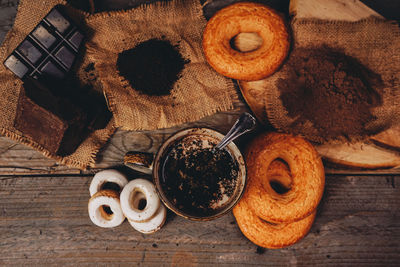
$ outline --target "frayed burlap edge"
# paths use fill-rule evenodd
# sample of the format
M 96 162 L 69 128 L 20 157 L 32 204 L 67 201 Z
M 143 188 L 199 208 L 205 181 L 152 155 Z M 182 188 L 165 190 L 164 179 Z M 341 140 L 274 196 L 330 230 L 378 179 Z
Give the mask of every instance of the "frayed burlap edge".
M 33 140 L 28 137 L 24 136 L 5 128 L 0 128 L 0 134 L 4 136 L 36 150 L 42 154 L 46 157 L 56 160 L 58 163 L 68 165 L 66 166 L 75 167 L 84 170 L 90 167 L 95 167 L 96 163 L 96 158 L 98 153 L 103 146 L 109 139 L 114 133 L 116 129 L 114 125 L 114 121 L 112 119 L 107 126 L 99 131 L 108 131 L 108 135 L 101 139 L 94 138 L 95 133 L 90 134 L 90 136 L 75 150 L 78 151 L 84 143 L 91 142 L 93 148 L 90 153 L 87 160 L 85 161 L 73 159 L 68 156 L 64 157 L 58 156 L 53 154 L 37 143 Z
M 265 91 L 264 104 L 269 123 L 277 130 L 283 132 L 291 132 L 291 125 L 296 119 L 288 116 L 288 111 L 284 108 L 279 96 L 280 94 L 275 87 L 276 81 L 280 78 L 285 78 L 285 72 L 281 70 L 265 80 L 266 82 L 266 87 L 272 87 Z M 372 16 L 360 20 L 351 22 L 347 21 L 340 21 L 334 20 L 330 21 L 311 18 L 296 18 L 291 21 L 292 29 L 294 24 L 301 25 L 335 25 L 339 27 L 351 25 L 359 25 L 367 23 L 382 23 L 391 27 L 391 30 L 393 38 L 400 38 L 399 24 L 395 21 L 390 21 Z M 363 141 L 368 140 L 368 136 L 359 139 L 355 138 L 350 140 L 344 137 L 329 141 L 312 138 L 310 136 L 317 136 L 317 131 L 310 121 L 306 121 L 301 128 L 302 130 L 297 129 L 296 133 L 305 137 L 316 143 L 321 143 L 340 144 L 344 142 Z M 398 79 L 397 83 L 385 88 L 384 99 L 389 102 L 390 105 L 397 107 L 398 111 L 396 114 L 400 114 L 400 100 L 390 99 L 391 93 L 389 92 L 400 86 Z M 298 46 L 297 31 L 293 29 L 294 41 L 293 47 Z M 363 64 L 374 70 L 370 63 L 361 60 Z M 392 125 L 400 122 L 392 121 L 391 124 L 387 123 L 386 128 L 388 128 Z M 374 114 L 381 112 L 378 107 L 373 110 Z M 349 55 L 359 59 L 359 57 L 352 54 Z M 396 59 L 400 59 L 400 54 L 398 54 Z M 331 45 L 333 44 L 326 43 L 326 45 Z M 323 45 L 319 43 L 315 45 Z M 343 49 L 348 50 L 344 46 Z
M 172 127 L 181 124 L 198 120 L 207 116 L 213 115 L 217 112 L 221 112 L 233 109 L 240 101 L 237 91 L 232 80 L 225 78 L 223 84 L 225 88 L 232 88 L 229 93 L 229 103 L 225 103 L 221 104 L 217 107 L 188 114 L 180 115 L 179 119 L 174 119 L 173 123 L 160 123 L 147 127 L 140 125 L 133 127 L 131 125 L 127 125 L 120 115 L 117 109 L 118 102 L 112 91 L 103 90 L 109 108 L 112 112 L 115 119 L 116 125 L 118 127 L 125 130 L 152 130 Z M 89 22 L 98 19 L 106 19 L 109 17 L 120 15 L 127 15 L 132 14 L 138 11 L 145 11 L 150 6 L 155 6 L 155 8 L 167 8 L 170 6 L 188 2 L 183 0 L 174 0 L 167 2 L 158 2 L 141 5 L 133 9 L 123 11 L 119 10 L 115 11 L 110 11 L 93 14 L 86 19 Z M 86 45 L 88 56 L 92 62 L 98 62 L 100 59 L 96 53 L 97 47 L 89 42 Z M 207 22 L 203 14 L 202 5 L 197 5 L 194 13 L 201 21 L 205 25 Z M 119 75 L 119 81 L 121 86 L 130 86 L 129 82 Z M 96 71 L 99 73 L 105 70 L 102 66 L 96 66 Z M 105 82 L 101 75 L 99 75 L 99 80 L 103 85 Z M 143 114 L 138 114 L 137 112 L 136 116 L 143 116 Z M 206 63 L 210 69 L 211 67 Z
M 7 127 L 0 127 L 0 134 L 4 136 L 36 150 L 46 157 L 56 160 L 59 164 L 64 164 L 70 167 L 78 168 L 83 170 L 89 167 L 95 167 L 96 161 L 96 157 L 101 148 L 110 138 L 114 133 L 116 129 L 114 119 L 111 119 L 105 128 L 92 132 L 78 147 L 75 152 L 70 155 L 63 157 L 54 154 L 50 152 L 42 146 L 30 138 L 20 133 L 15 129 L 11 129 Z M 0 48 L 0 55 L 4 55 L 16 48 L 18 42 L 11 46 L 10 43 L 12 38 L 24 39 L 25 34 L 29 34 L 30 30 L 23 33 L 15 30 L 15 24 L 20 22 L 20 10 L 26 8 L 27 2 L 22 0 L 21 0 L 17 9 L 17 14 L 14 22 L 14 26 L 8 31 Z M 55 0 L 48 4 L 52 7 L 58 4 L 64 5 L 68 7 L 68 12 L 77 18 L 83 19 L 90 16 L 89 13 L 76 9 L 69 5 L 63 0 Z M 91 148 L 89 153 L 84 152 L 85 156 L 83 160 L 75 159 L 83 156 L 79 155 L 80 150 L 89 147 Z M 23 82 L 16 78 L 15 79 L 15 85 L 18 90 L 17 95 L 20 92 Z M 43 18 L 36 18 L 40 20 Z M 7 44 L 10 47 L 6 47 Z

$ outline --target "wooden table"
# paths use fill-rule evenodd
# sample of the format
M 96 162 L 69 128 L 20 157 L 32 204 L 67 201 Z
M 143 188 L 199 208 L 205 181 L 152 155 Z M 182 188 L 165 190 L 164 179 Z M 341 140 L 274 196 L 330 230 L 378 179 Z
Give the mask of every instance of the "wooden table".
M 124 154 L 131 150 L 155 152 L 161 143 L 171 134 L 179 129 L 193 125 L 210 127 L 226 132 L 240 113 L 249 109 L 243 102 L 235 110 L 214 115 L 197 122 L 165 130 L 136 132 L 118 131 L 101 152 L 95 169 L 84 171 L 68 168 L 44 157 L 40 153 L 0 136 L 0 265 L 96 265 L 190 266 L 213 265 L 353 265 L 400 265 L 400 176 L 382 175 L 327 175 L 324 197 L 319 207 L 316 220 L 309 234 L 300 242 L 288 248 L 277 250 L 265 250 L 254 245 L 242 235 L 231 213 L 223 217 L 210 222 L 192 222 L 170 213 L 164 227 L 156 234 L 144 235 L 137 232 L 126 222 L 114 229 L 104 229 L 94 226 L 87 215 L 88 189 L 93 173 L 105 168 L 116 168 L 128 174 L 131 179 L 139 175 L 121 165 Z M 0 0 L 0 42 L 12 24 L 17 2 Z M 98 1 L 104 5 L 129 5 L 130 1 Z M 287 1 L 282 1 L 280 7 L 287 10 Z M 393 4 L 389 14 L 400 14 L 392 11 Z M 380 3 L 380 10 L 386 10 Z

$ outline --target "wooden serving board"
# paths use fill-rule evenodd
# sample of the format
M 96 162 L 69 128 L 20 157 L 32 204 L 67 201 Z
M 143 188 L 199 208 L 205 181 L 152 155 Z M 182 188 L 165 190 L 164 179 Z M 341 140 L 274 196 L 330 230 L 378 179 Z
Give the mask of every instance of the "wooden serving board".
M 394 127 L 373 137 L 369 142 L 362 143 L 315 146 L 328 165 L 339 172 L 345 172 L 351 168 L 353 172 L 365 173 L 366 171 L 374 174 L 382 172 L 385 173 L 400 173 L 400 146 L 397 138 L 400 134 L 400 127 Z M 289 15 L 293 18 L 314 18 L 328 20 L 356 21 L 362 19 L 372 16 L 379 17 L 383 17 L 359 1 L 331 0 L 291 0 L 289 8 Z M 266 110 L 264 100 L 264 94 L 268 89 L 265 82 L 262 80 L 254 82 L 239 82 L 239 86 L 244 98 L 259 121 L 268 124 Z M 260 41 L 255 36 L 242 34 L 235 39 L 235 44 L 239 49 L 244 51 L 255 49 Z

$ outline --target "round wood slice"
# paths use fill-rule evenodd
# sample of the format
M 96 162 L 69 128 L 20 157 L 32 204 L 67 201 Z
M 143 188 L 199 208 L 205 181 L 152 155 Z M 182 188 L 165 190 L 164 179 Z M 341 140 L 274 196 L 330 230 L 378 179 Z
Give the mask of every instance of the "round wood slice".
M 339 166 L 344 167 L 367 169 L 376 169 L 391 168 L 400 166 L 400 153 L 392 150 L 388 150 L 370 143 L 356 142 L 358 143 L 346 144 L 327 144 L 316 146 L 316 149 L 324 159 Z
M 400 151 L 400 125 L 395 125 L 390 128 L 370 138 L 374 143 L 382 147 L 396 150 Z
M 392 168 L 400 165 L 400 153 L 386 149 L 382 146 L 393 148 L 400 149 L 400 139 L 395 138 L 400 134 L 400 125 L 398 128 L 385 131 L 371 138 L 378 146 L 369 143 L 337 144 L 327 144 L 315 146 L 325 161 L 328 161 L 342 167 L 354 168 L 371 169 Z M 352 1 L 352 2 L 337 0 L 291 0 L 289 10 L 293 18 L 308 18 L 331 19 L 354 21 L 371 16 L 380 16 L 376 12 L 372 10 L 359 1 Z M 262 124 L 268 122 L 265 105 L 265 94 L 268 89 L 267 84 L 265 80 L 251 82 L 239 81 L 239 86 L 245 100 L 255 115 Z M 244 52 L 256 49 L 260 41 L 259 37 L 255 34 L 240 34 L 234 40 L 233 45 L 239 50 Z

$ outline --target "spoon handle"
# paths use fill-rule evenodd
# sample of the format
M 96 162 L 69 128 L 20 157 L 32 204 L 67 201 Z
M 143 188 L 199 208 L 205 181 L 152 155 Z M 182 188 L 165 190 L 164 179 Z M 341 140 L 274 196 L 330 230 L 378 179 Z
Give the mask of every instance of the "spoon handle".
M 251 115 L 245 111 L 238 119 L 229 131 L 221 141 L 215 148 L 220 150 L 222 149 L 232 141 L 243 134 L 251 130 L 255 127 L 256 123 L 256 119 Z

